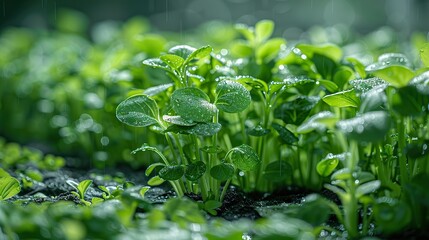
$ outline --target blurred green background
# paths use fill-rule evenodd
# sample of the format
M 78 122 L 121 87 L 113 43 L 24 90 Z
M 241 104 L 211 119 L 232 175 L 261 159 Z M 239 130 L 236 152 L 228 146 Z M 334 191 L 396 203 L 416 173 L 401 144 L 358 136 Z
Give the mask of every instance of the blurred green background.
M 44 28 L 54 25 L 57 18 L 63 8 L 69 8 L 77 10 L 85 14 L 90 25 L 100 21 L 109 20 L 123 21 L 133 16 L 138 15 L 146 17 L 154 27 L 161 30 L 180 31 L 194 28 L 207 20 L 220 20 L 234 23 L 238 22 L 252 25 L 261 19 L 267 18 L 275 21 L 278 35 L 296 38 L 303 32 L 314 25 L 329 26 L 337 24 L 344 24 L 361 33 L 368 33 L 382 26 L 390 26 L 403 35 L 408 35 L 415 31 L 429 31 L 429 22 L 426 17 L 429 10 L 429 1 L 425 0 L 361 0 L 357 1 L 349 0 L 223 0 L 131 0 L 115 1 L 97 0 L 85 1 L 81 0 L 71 1 L 49 0 L 0 0 L 1 27 L 10 26 L 22 26 L 38 28 Z

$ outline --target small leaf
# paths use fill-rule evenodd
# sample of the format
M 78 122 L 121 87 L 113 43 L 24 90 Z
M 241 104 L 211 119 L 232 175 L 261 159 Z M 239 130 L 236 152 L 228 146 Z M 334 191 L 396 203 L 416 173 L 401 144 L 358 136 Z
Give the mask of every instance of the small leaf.
M 221 164 L 213 166 L 210 170 L 210 175 L 215 179 L 219 181 L 225 181 L 233 177 L 234 173 L 235 170 L 233 165 L 229 163 L 221 163 Z
M 325 158 L 317 164 L 316 169 L 319 175 L 323 177 L 326 177 L 330 175 L 336 168 L 339 162 L 338 158 Z
M 332 113 L 328 111 L 323 111 L 316 114 L 311 117 L 297 128 L 297 133 L 301 134 L 305 134 L 315 130 L 321 131 L 325 131 L 327 127 L 328 128 L 333 127 L 337 121 L 337 117 Z
M 152 99 L 145 95 L 134 95 L 119 104 L 116 110 L 116 117 L 122 122 L 128 125 L 136 127 L 144 127 L 152 125 L 158 123 L 158 116 L 159 112 L 156 102 Z
M 14 196 L 20 192 L 21 188 L 18 180 L 14 178 L 9 176 L 4 176 L 6 177 L 0 177 L 0 200 L 5 200 L 10 198 Z
M 171 54 L 168 54 L 161 56 L 160 59 L 169 66 L 173 69 L 179 69 L 181 67 L 185 60 L 179 56 Z
M 166 165 L 162 163 L 154 163 L 150 165 L 146 168 L 145 173 L 146 176 L 149 176 L 153 171 L 156 167 L 160 167 L 160 166 L 164 167 Z
M 362 184 L 361 185 L 357 187 L 356 192 L 356 197 L 359 198 L 365 195 L 376 191 L 381 185 L 381 184 L 380 180 L 376 180 Z
M 350 169 L 346 168 L 342 168 L 334 172 L 331 177 L 331 180 L 335 181 L 336 180 L 346 180 L 352 178 L 352 173 L 351 175 Z
M 293 145 L 298 142 L 298 138 L 289 130 L 287 128 L 280 125 L 276 123 L 272 123 L 272 127 L 279 133 L 280 138 L 284 144 Z
M 278 54 L 281 48 L 281 46 L 286 44 L 286 41 L 282 38 L 275 38 L 269 40 L 259 47 L 256 52 L 256 57 L 258 64 L 267 63 L 274 59 Z
M 327 44 L 318 46 L 305 44 L 298 44 L 296 47 L 300 49 L 304 55 L 305 54 L 308 58 L 313 58 L 314 54 L 318 54 L 326 57 L 334 61 L 334 62 L 338 62 L 341 60 L 343 53 L 340 47 L 337 46 L 332 44 Z
M 288 162 L 279 160 L 280 161 L 275 161 L 268 164 L 265 169 L 263 173 L 264 178 L 268 181 L 273 182 L 282 182 L 292 176 L 293 171 L 292 167 Z
M 218 109 L 230 113 L 237 113 L 242 111 L 248 107 L 251 101 L 250 93 L 244 86 L 237 82 L 233 81 L 224 80 L 217 84 L 216 89 L 217 99 L 215 103 Z
M 363 79 L 351 80 L 350 83 L 356 91 L 356 93 L 360 94 L 365 93 L 369 91 L 374 88 L 379 87 L 385 87 L 389 84 L 387 82 L 379 78 L 377 78 L 373 77 L 375 78 Z
M 90 180 L 85 180 L 81 181 L 78 185 L 77 188 L 80 198 L 80 199 L 84 199 L 84 196 L 89 187 L 92 183 L 94 181 Z
M 372 142 L 376 142 L 384 139 L 384 137 L 390 129 L 390 117 L 386 112 L 382 111 L 376 111 L 372 112 L 368 112 L 354 118 L 339 121 L 337 124 L 338 129 L 344 133 L 347 137 L 353 140 L 360 141 Z
M 155 176 L 153 177 L 150 179 L 149 179 L 147 183 L 148 183 L 148 185 L 152 186 L 156 186 L 160 185 L 166 181 L 158 176 Z
M 149 186 L 144 186 L 143 188 L 142 186 L 139 192 L 140 197 L 143 198 L 144 198 L 146 193 L 150 188 Z
M 180 179 L 184 174 L 185 173 L 184 168 L 183 166 L 177 165 L 175 166 L 166 166 L 159 171 L 159 176 L 163 179 L 172 181 Z
M 360 104 L 360 100 L 356 95 L 355 91 L 352 89 L 353 90 L 348 90 L 324 96 L 322 99 L 325 102 L 329 105 L 333 107 L 351 107 L 358 108 Z
M 307 117 L 315 106 L 319 102 L 320 98 L 315 96 L 299 96 L 294 100 L 283 103 L 278 107 L 274 110 L 274 114 L 275 118 L 280 118 L 284 123 L 297 125 L 302 124 Z
M 231 154 L 230 157 L 234 165 L 239 169 L 245 171 L 247 171 L 255 169 L 261 161 L 259 157 L 255 151 L 251 146 L 244 144 L 241 145 L 230 150 Z
M 358 59 L 351 57 L 349 57 L 345 59 L 350 62 L 353 66 L 355 70 L 359 75 L 361 79 L 365 79 L 366 77 L 365 67 Z
M 422 48 L 419 50 L 420 58 L 423 64 L 427 67 L 429 67 L 429 43 L 425 43 L 427 44 L 424 44 Z
M 338 89 L 338 87 L 336 83 L 332 81 L 328 80 L 318 80 L 318 82 L 330 92 L 336 92 Z
M 205 174 L 206 170 L 206 165 L 204 162 L 200 161 L 197 162 L 189 164 L 186 168 L 185 174 L 185 178 L 190 181 L 196 181 L 202 177 Z
M 199 59 L 211 55 L 209 54 L 213 51 L 212 47 L 208 46 L 204 46 L 198 49 L 197 49 L 190 54 L 186 59 L 184 63 L 186 65 L 191 61 L 195 59 Z
M 268 129 L 263 128 L 259 123 L 258 125 L 251 128 L 246 129 L 246 133 L 251 136 L 255 136 L 258 137 L 266 135 L 270 133 L 270 130 Z
M 212 117 L 216 114 L 217 110 L 216 106 L 209 102 L 209 97 L 201 90 L 197 88 L 193 87 L 187 87 L 185 88 L 177 89 L 172 93 L 171 99 L 174 111 L 181 116 L 186 119 L 198 122 L 207 122 L 211 121 Z
M 222 125 L 218 123 L 206 122 L 208 123 L 197 123 L 196 125 L 192 126 L 183 126 L 173 125 L 167 128 L 164 132 L 173 132 L 183 134 L 192 134 L 202 136 L 212 136 L 220 131 L 222 127 Z
M 272 35 L 274 28 L 274 22 L 270 20 L 262 20 L 258 22 L 257 22 L 255 26 L 255 31 L 256 41 L 259 43 L 264 41 L 268 39 Z

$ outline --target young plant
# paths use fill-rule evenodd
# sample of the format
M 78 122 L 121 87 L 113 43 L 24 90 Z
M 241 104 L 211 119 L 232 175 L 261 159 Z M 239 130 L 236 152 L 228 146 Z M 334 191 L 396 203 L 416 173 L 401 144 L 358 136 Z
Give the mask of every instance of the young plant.
M 85 194 L 92 183 L 94 181 L 90 180 L 84 180 L 79 183 L 77 183 L 72 180 L 67 180 L 67 184 L 68 184 L 74 188 L 75 188 L 76 191 L 72 191 L 72 194 L 78 197 L 81 202 L 82 203 L 87 206 L 90 206 L 91 204 L 92 203 L 86 200 L 85 199 Z
M 219 204 L 209 204 L 209 200 L 221 202 L 224 196 L 236 169 L 247 171 L 255 169 L 260 160 L 249 145 L 230 146 L 224 155 L 218 139 L 218 133 L 225 127 L 219 121 L 219 113 L 236 114 L 244 110 L 249 106 L 251 99 L 249 91 L 238 81 L 226 80 L 221 80 L 216 83 L 215 89 L 208 89 L 206 93 L 198 87 L 201 83 L 198 79 L 203 78 L 189 72 L 190 67 L 194 65 L 197 59 L 209 56 L 211 51 L 211 47 L 204 47 L 197 49 L 187 46 L 177 46 L 170 49 L 169 53 L 156 59 L 145 60 L 144 64 L 165 70 L 174 83 L 144 90 L 151 95 L 139 94 L 130 97 L 118 105 L 116 113 L 119 120 L 128 125 L 136 127 L 146 127 L 151 126 L 153 130 L 163 135 L 168 145 L 168 149 L 160 149 L 146 144 L 132 152 L 145 151 L 152 151 L 160 157 L 163 163 L 155 163 L 147 168 L 146 175 L 150 175 L 155 168 L 161 167 L 157 175 L 149 180 L 149 184 L 156 185 L 166 181 L 170 182 L 179 197 L 189 193 L 200 193 L 204 201 L 206 209 L 212 209 Z M 174 87 L 173 92 L 159 104 L 154 99 L 155 94 Z M 220 184 L 226 181 L 222 191 Z M 209 95 L 213 97 L 212 102 Z
M 0 169 L 0 201 L 2 201 L 10 198 L 16 195 L 20 192 L 21 188 L 18 180 L 10 176 L 6 171 L 1 168 Z

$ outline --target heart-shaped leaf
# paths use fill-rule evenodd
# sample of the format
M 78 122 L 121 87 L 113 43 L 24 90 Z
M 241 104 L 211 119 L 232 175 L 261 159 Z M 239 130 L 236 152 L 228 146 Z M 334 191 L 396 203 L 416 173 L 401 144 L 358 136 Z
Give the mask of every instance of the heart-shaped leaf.
M 233 177 L 234 173 L 234 167 L 232 164 L 226 163 L 221 163 L 221 164 L 214 166 L 210 169 L 210 175 L 217 180 L 221 181 L 225 181 Z
M 250 93 L 243 85 L 239 83 L 234 81 L 225 80 L 217 83 L 216 89 L 217 99 L 215 103 L 218 109 L 230 113 L 235 113 L 240 112 L 247 108 L 251 102 L 251 98 Z
M 186 87 L 174 91 L 171 97 L 173 108 L 176 113 L 185 119 L 186 119 L 198 122 L 207 122 L 211 121 L 213 116 L 217 113 L 217 107 L 209 102 L 209 97 L 201 90 L 197 88 L 193 87 Z
M 280 161 L 275 161 L 268 164 L 265 169 L 263 173 L 264 178 L 269 181 L 274 182 L 281 182 L 292 176 L 292 171 L 293 173 L 292 167 L 288 162 L 279 160 Z
M 180 165 L 176 165 L 174 166 L 166 166 L 159 171 L 159 176 L 163 179 L 172 181 L 180 179 L 184 174 L 185 172 L 184 167 Z
M 192 163 L 186 166 L 185 174 L 185 178 L 190 181 L 196 181 L 202 177 L 206 171 L 206 165 L 205 163 L 201 161 L 196 161 L 198 162 Z
M 245 171 L 249 171 L 255 169 L 261 161 L 259 157 L 255 151 L 251 146 L 244 144 L 241 145 L 230 150 L 231 153 L 230 158 L 235 166 L 239 169 Z
M 156 102 L 152 99 L 145 95 L 134 95 L 119 104 L 116 110 L 116 117 L 122 122 L 128 125 L 136 127 L 144 127 L 152 125 L 158 123 L 158 117 L 159 111 Z

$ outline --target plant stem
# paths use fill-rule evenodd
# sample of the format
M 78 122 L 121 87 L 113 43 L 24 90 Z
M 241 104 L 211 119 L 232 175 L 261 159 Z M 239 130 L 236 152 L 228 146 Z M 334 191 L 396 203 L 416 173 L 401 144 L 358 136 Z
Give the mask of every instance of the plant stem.
M 400 171 L 400 175 L 401 185 L 403 185 L 408 182 L 408 177 L 407 160 L 404 151 L 406 143 L 405 136 L 405 121 L 404 117 L 400 116 L 399 119 L 397 128 L 398 134 L 398 152 Z

